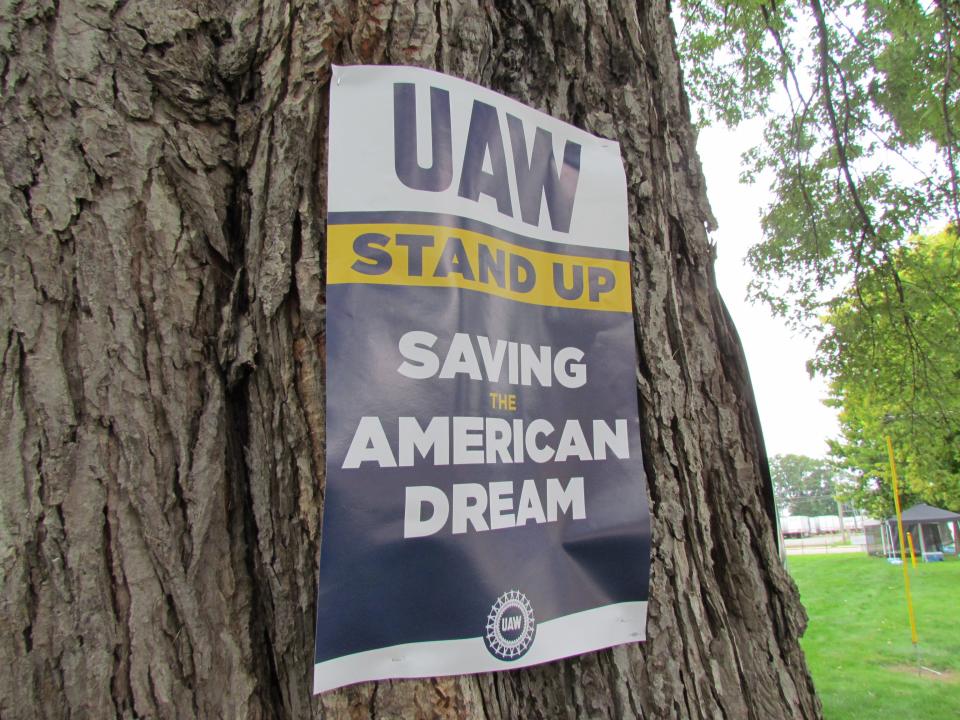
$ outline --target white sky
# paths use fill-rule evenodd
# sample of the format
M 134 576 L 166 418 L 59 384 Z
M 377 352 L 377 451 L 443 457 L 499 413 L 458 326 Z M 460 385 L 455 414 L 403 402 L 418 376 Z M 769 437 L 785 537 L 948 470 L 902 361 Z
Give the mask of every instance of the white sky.
M 717 246 L 716 274 L 720 291 L 734 320 L 743 343 L 758 404 L 768 455 L 792 453 L 822 458 L 827 454 L 826 438 L 838 436 L 836 412 L 821 403 L 828 395 L 823 379 L 811 380 L 806 371 L 806 361 L 814 355 L 815 343 L 811 338 L 792 334 L 781 320 L 773 318 L 765 306 L 750 304 L 744 299 L 752 273 L 745 258 L 748 248 L 761 240 L 760 212 L 770 202 L 771 194 L 762 179 L 753 186 L 740 185 L 741 154 L 761 139 L 762 121 L 750 121 L 731 131 L 721 127 L 710 127 L 701 131 L 698 147 L 706 179 L 708 196 L 720 228 L 710 235 Z

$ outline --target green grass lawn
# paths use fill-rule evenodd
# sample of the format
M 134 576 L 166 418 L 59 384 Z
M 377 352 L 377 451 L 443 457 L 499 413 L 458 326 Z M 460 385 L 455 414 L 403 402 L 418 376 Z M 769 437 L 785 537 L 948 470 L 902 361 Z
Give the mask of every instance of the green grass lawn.
M 868 720 L 875 719 L 920 720 L 960 717 L 960 562 L 955 561 L 921 564 L 909 573 L 920 642 L 920 664 L 945 673 L 939 678 L 927 672 L 917 675 L 917 660 L 911 640 L 901 567 L 877 558 L 858 555 L 789 556 L 788 567 L 799 588 L 810 621 L 802 644 L 827 720 Z

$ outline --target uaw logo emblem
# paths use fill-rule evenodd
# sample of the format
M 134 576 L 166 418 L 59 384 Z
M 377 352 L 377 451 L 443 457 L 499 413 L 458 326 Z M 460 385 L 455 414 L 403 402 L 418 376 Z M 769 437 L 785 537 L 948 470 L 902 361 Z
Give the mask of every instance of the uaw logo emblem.
M 516 660 L 525 654 L 533 643 L 536 630 L 536 624 L 532 606 L 524 594 L 516 590 L 512 590 L 501 595 L 493 605 L 487 617 L 485 636 L 485 644 L 490 653 L 499 659 L 507 661 Z

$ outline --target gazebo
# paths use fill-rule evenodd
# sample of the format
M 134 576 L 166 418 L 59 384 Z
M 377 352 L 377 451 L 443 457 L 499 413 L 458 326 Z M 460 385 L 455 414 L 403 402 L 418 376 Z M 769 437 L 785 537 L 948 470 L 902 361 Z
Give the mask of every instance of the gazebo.
M 902 518 L 904 533 L 909 533 L 912 538 L 914 550 L 925 560 L 939 558 L 942 554 L 959 555 L 957 539 L 960 535 L 960 514 L 921 503 L 902 512 Z M 892 517 L 867 529 L 867 538 L 868 552 L 889 557 L 899 556 L 899 540 L 896 517 Z

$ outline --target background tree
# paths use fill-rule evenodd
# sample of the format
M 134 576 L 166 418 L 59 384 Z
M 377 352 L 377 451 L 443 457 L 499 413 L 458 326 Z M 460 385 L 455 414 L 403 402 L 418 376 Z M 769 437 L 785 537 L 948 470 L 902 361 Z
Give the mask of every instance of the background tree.
M 820 712 L 797 640 L 806 622 L 797 594 L 777 555 L 769 477 L 744 358 L 712 277 L 707 206 L 666 3 L 498 2 L 211 0 L 187 5 L 171 0 L 23 1 L 0 9 L 0 428 L 0 635 L 0 713 L 5 717 L 303 718 L 308 717 L 713 717 L 750 718 L 817 717 Z M 360 685 L 314 698 L 311 694 L 315 587 L 324 481 L 324 218 L 328 81 L 331 63 L 408 63 L 437 68 L 491 87 L 622 144 L 628 174 L 641 429 L 652 509 L 653 549 L 648 641 L 511 673 Z
M 734 124 L 747 117 L 762 115 L 767 123 L 763 141 L 745 158 L 747 179 L 764 170 L 772 171 L 775 200 L 763 217 L 764 241 L 752 249 L 748 258 L 757 275 L 751 287 L 753 296 L 766 302 L 775 312 L 801 324 L 815 322 L 822 308 L 851 280 L 856 287 L 864 277 L 885 274 L 896 291 L 870 312 L 908 314 L 896 251 L 914 233 L 935 219 L 946 218 L 960 226 L 960 191 L 958 181 L 960 106 L 960 3 L 943 1 L 922 4 L 916 0 L 794 0 L 752 3 L 723 0 L 680 0 L 680 45 L 691 90 L 698 103 L 702 119 L 715 118 Z
M 954 510 L 960 509 L 960 303 L 960 253 L 954 228 L 937 235 L 915 237 L 896 253 L 909 323 L 894 315 L 868 313 L 865 308 L 879 305 L 898 290 L 883 272 L 863 278 L 857 288 L 851 288 L 825 318 L 826 333 L 812 369 L 830 377 L 832 401 L 840 410 L 842 439 L 832 444 L 833 455 L 860 475 L 857 501 L 887 515 L 892 514 L 885 435 L 893 437 L 904 491 L 910 498 Z
M 770 469 L 776 500 L 781 512 L 791 515 L 816 516 L 837 514 L 837 497 L 841 489 L 837 480 L 838 469 L 830 462 L 801 455 L 787 454 L 770 457 Z
M 835 380 L 833 390 L 845 438 L 835 449 L 835 458 L 859 474 L 861 487 L 856 499 L 875 514 L 887 514 L 885 433 L 893 433 L 907 465 L 907 492 L 936 504 L 956 506 L 958 430 L 954 397 L 956 345 L 945 339 L 957 337 L 956 263 L 960 214 L 958 125 L 960 121 L 960 3 L 947 1 L 887 0 L 794 0 L 756 3 L 680 0 L 680 48 L 701 115 L 734 124 L 747 117 L 763 115 L 766 125 L 763 141 L 744 158 L 747 181 L 768 170 L 775 199 L 762 218 L 764 240 L 747 255 L 756 275 L 749 292 L 779 315 L 824 339 L 812 367 Z M 936 241 L 940 260 L 919 261 L 912 235 L 944 219 L 953 227 Z

